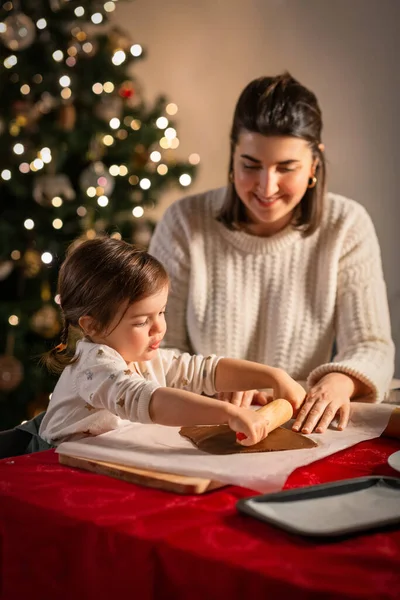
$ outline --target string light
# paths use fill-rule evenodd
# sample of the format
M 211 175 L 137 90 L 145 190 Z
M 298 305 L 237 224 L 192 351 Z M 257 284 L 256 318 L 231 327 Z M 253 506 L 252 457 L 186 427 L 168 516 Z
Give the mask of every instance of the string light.
M 114 2 L 110 1 L 109 1 L 104 4 L 104 10 L 107 12 L 113 12 L 115 10 L 115 6 Z
M 190 184 L 192 180 L 191 176 L 188 174 L 182 174 L 179 178 L 179 182 L 182 186 L 186 187 L 186 186 L 190 185 Z
M 106 93 L 111 93 L 114 91 L 115 87 L 113 83 L 108 81 L 104 83 L 103 88 Z
M 98 13 L 94 13 L 91 17 L 91 19 L 94 24 L 100 24 L 103 20 L 103 16 L 101 13 L 97 12 Z
M 126 166 L 127 165 L 121 165 L 119 168 L 119 175 L 122 176 L 126 176 L 128 174 L 128 170 Z
M 53 258 L 52 254 L 49 252 L 44 252 L 41 256 L 41 258 L 42 262 L 46 264 L 50 264 L 52 262 Z
M 199 164 L 200 162 L 200 156 L 196 153 L 191 153 L 188 159 L 190 164 L 195 165 Z
M 47 164 L 51 162 L 52 160 L 51 151 L 48 147 L 44 147 L 39 151 L 38 155 L 43 161 L 43 162 Z
M 133 44 L 130 49 L 131 54 L 135 57 L 137 57 L 141 55 L 143 51 L 142 47 L 138 44 Z
M 5 33 L 7 29 L 7 27 L 5 23 L 4 22 L 0 22 L 0 34 Z
M 33 162 L 34 167 L 38 170 L 42 169 L 44 166 L 44 162 L 39 158 L 35 158 Z
M 170 103 L 166 106 L 166 110 L 167 114 L 171 115 L 175 115 L 178 111 L 178 106 L 174 103 Z
M 96 195 L 96 188 L 92 186 L 88 187 L 90 188 L 87 188 L 86 193 L 89 197 L 95 197 Z
M 81 206 L 79 208 L 78 206 L 76 213 L 77 211 L 78 216 L 82 217 L 86 216 L 87 212 L 87 209 L 85 207 Z
M 176 137 L 177 134 L 175 129 L 171 127 L 165 130 L 164 134 L 167 139 L 171 140 Z
M 178 138 L 176 136 L 174 139 L 170 140 L 170 148 L 174 149 L 178 148 L 179 144 L 180 143 Z
M 69 87 L 71 83 L 71 80 L 69 76 L 65 75 L 59 79 L 59 84 L 63 87 Z
M 20 90 L 23 95 L 28 95 L 30 92 L 30 86 L 26 84 L 25 84 L 21 86 Z
M 136 175 L 131 175 L 128 180 L 131 185 L 137 185 L 139 182 L 139 177 Z
M 1 178 L 6 181 L 10 180 L 11 178 L 11 171 L 8 169 L 4 169 L 1 173 Z
M 70 56 L 66 59 L 65 63 L 66 61 L 67 66 L 72 67 L 74 67 L 75 66 L 77 61 L 76 60 L 74 57 Z
M 115 117 L 110 120 L 109 124 L 112 129 L 118 129 L 118 128 L 120 125 L 120 120 L 116 117 Z
M 97 200 L 98 205 L 102 207 L 104 207 L 108 205 L 109 201 L 108 197 L 104 195 L 101 195 Z
M 33 220 L 31 219 L 26 219 L 24 222 L 24 227 L 29 230 L 31 230 L 33 229 L 35 225 Z
M 74 12 L 77 17 L 80 17 L 84 15 L 85 14 L 85 10 L 83 6 L 79 6 L 75 8 Z
M 168 172 L 168 167 L 164 164 L 160 164 L 159 166 L 158 164 L 157 170 L 158 174 L 164 176 L 162 175 L 166 175 Z
M 25 162 L 24 162 L 19 165 L 19 171 L 24 174 L 29 173 L 30 169 L 29 163 Z
M 157 151 L 153 151 L 150 155 L 150 159 L 154 162 L 159 162 L 161 159 L 161 153 Z
M 115 51 L 113 56 L 112 59 L 113 64 L 117 66 L 121 65 L 125 60 L 126 59 L 126 55 L 124 51 L 119 49 Z
M 156 121 L 156 126 L 160 129 L 164 129 L 168 127 L 169 122 L 167 118 L 162 116 L 163 117 L 159 117 Z
M 114 142 L 114 138 L 110 135 L 105 135 L 102 140 L 104 145 L 109 146 L 111 146 Z
M 148 178 L 144 178 L 140 180 L 139 184 L 142 189 L 145 190 L 149 189 L 151 187 L 151 183 L 149 179 Z
M 55 50 L 52 55 L 53 59 L 57 62 L 61 62 L 63 60 L 64 56 L 63 52 L 60 50 Z
M 52 224 L 55 229 L 61 229 L 63 226 L 63 221 L 61 219 L 57 218 L 53 220 Z
M 100 94 L 103 92 L 103 86 L 101 83 L 97 82 L 92 86 L 92 90 L 94 93 L 99 95 Z
M 119 174 L 119 166 L 114 164 L 109 167 L 109 173 L 113 176 L 118 176 Z
M 23 154 L 24 150 L 24 146 L 20 143 L 18 143 L 14 145 L 13 150 L 15 154 L 19 155 Z
M 142 217 L 144 213 L 144 209 L 140 206 L 135 206 L 132 211 L 132 215 L 137 218 L 138 218 Z
M 37 28 L 41 30 L 47 27 L 47 22 L 45 18 L 40 18 L 36 23 Z
M 136 131 L 140 129 L 141 125 L 141 121 L 138 119 L 133 119 L 130 125 L 132 129 Z
M 159 142 L 159 145 L 164 149 L 166 149 L 170 148 L 170 139 L 169 141 L 166 137 L 162 137 Z
M 83 44 L 82 48 L 85 53 L 89 53 L 92 52 L 93 48 L 93 46 L 91 42 L 87 42 Z
M 18 61 L 16 56 L 15 55 L 11 55 L 5 59 L 3 65 L 8 69 L 9 69 L 16 65 Z
M 60 93 L 61 97 L 66 100 L 70 98 L 72 94 L 72 92 L 70 88 L 66 87 L 65 89 L 64 87 Z
M 21 254 L 19 250 L 13 250 L 10 255 L 13 260 L 19 260 L 21 256 Z
M 19 323 L 19 319 L 17 315 L 11 315 L 8 320 L 9 324 L 13 326 L 17 326 Z

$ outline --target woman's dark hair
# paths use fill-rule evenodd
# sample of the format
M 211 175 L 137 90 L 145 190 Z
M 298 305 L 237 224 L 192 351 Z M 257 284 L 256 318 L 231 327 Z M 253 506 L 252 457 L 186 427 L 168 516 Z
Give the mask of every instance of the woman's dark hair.
M 169 282 L 168 276 L 162 264 L 148 253 L 120 240 L 104 236 L 82 242 L 74 242 L 69 248 L 66 259 L 61 266 L 58 279 L 58 290 L 63 320 L 63 328 L 61 334 L 61 344 L 42 356 L 42 361 L 50 371 L 59 373 L 68 365 L 74 362 L 75 349 L 68 346 L 70 327 L 78 329 L 80 317 L 87 315 L 92 316 L 99 332 L 104 331 L 112 322 L 118 309 L 123 303 L 127 302 L 126 309 L 131 304 L 156 293 Z
M 317 159 L 316 175 L 317 181 L 315 187 L 307 189 L 301 201 L 294 211 L 293 226 L 302 230 L 306 236 L 314 232 L 320 223 L 326 175 L 326 166 L 323 152 L 320 150 L 322 126 L 322 114 L 316 96 L 292 77 L 288 72 L 274 77 L 262 77 L 251 81 L 241 93 L 235 109 L 230 138 L 229 184 L 225 201 L 217 218 L 231 229 L 240 229 L 248 219 L 245 208 L 236 191 L 234 185 L 230 180 L 233 169 L 233 157 L 240 133 L 244 131 L 259 133 L 266 136 L 290 136 L 304 139 L 309 143 L 314 159 Z

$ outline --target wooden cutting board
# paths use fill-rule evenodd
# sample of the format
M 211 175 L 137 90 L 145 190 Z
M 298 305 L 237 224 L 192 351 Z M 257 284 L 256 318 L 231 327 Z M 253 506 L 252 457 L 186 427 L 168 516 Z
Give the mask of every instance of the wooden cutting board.
M 202 494 L 209 491 L 223 487 L 228 484 L 197 477 L 191 477 L 180 475 L 140 469 L 113 463 L 86 459 L 63 454 L 59 454 L 59 462 L 64 465 L 83 469 L 94 473 L 106 475 L 129 482 L 145 486 L 169 491 L 180 494 Z M 400 439 L 400 408 L 394 408 L 388 424 L 381 436 Z
M 200 478 L 140 469 L 124 465 L 76 457 L 63 454 L 59 454 L 59 463 L 67 466 L 80 468 L 94 473 L 106 475 L 129 482 L 145 486 L 169 491 L 180 494 L 201 494 L 228 485 L 222 483 Z

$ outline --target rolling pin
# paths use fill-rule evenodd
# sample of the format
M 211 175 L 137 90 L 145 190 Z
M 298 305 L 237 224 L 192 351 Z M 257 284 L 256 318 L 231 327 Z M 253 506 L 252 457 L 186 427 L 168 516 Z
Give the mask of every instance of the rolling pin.
M 293 414 L 293 409 L 291 404 L 285 399 L 277 399 L 257 410 L 257 413 L 262 414 L 269 423 L 267 435 L 272 431 L 292 418 Z M 236 439 L 240 441 L 248 437 L 243 433 L 236 433 Z

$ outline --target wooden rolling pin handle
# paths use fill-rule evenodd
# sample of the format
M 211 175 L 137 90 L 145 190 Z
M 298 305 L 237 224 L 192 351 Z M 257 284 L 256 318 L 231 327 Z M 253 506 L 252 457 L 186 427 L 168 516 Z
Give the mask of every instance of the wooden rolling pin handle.
M 292 418 L 293 414 L 293 408 L 289 401 L 285 399 L 277 399 L 257 410 L 257 413 L 265 415 L 265 419 L 269 421 L 268 432 L 269 433 Z M 237 432 L 236 437 L 237 441 L 245 440 L 247 436 L 241 432 Z

